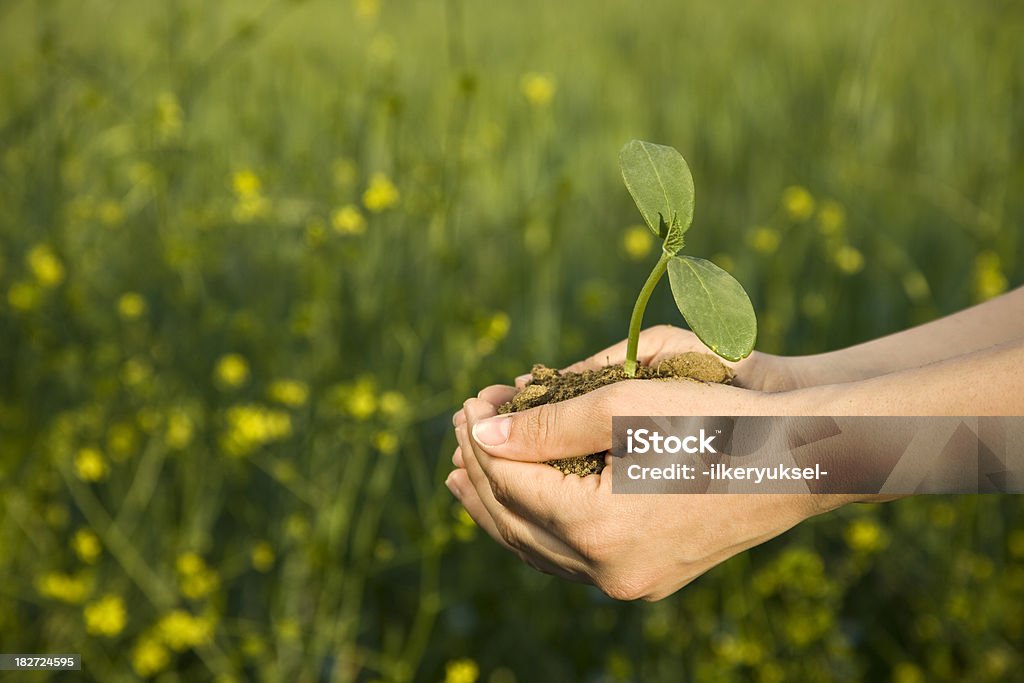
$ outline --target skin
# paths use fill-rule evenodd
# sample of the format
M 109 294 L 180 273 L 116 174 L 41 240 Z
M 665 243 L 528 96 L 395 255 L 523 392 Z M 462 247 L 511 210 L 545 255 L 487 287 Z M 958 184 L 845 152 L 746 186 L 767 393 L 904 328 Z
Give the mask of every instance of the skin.
M 667 597 L 721 561 L 780 534 L 804 520 L 852 502 L 878 502 L 880 497 L 817 495 L 675 495 L 611 496 L 611 458 L 602 474 L 582 478 L 564 475 L 541 461 L 604 451 L 611 446 L 611 417 L 616 413 L 665 415 L 1024 415 L 1024 288 L 997 299 L 921 327 L 829 354 L 791 358 L 756 353 L 733 366 L 737 377 L 733 386 L 645 381 L 621 382 L 567 401 L 499 417 L 496 409 L 516 392 L 515 386 L 494 385 L 467 401 L 453 419 L 459 446 L 446 484 L 477 523 L 497 541 L 541 571 L 592 584 L 614 598 L 655 600 Z M 645 331 L 640 338 L 640 361 L 650 363 L 686 350 L 704 349 L 689 332 L 664 326 Z M 623 361 L 625 341 L 568 368 L 577 371 Z

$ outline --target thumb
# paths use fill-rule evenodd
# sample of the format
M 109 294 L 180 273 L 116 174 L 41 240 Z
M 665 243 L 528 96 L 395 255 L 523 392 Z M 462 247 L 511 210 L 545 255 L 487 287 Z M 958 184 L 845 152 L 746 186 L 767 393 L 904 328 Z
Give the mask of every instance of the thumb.
M 611 432 L 612 422 L 603 391 L 599 391 L 554 404 L 547 404 L 516 413 L 494 416 L 474 411 L 473 403 L 467 404 L 466 411 L 473 439 L 479 447 L 492 456 L 523 461 L 546 461 L 603 452 L 611 447 Z

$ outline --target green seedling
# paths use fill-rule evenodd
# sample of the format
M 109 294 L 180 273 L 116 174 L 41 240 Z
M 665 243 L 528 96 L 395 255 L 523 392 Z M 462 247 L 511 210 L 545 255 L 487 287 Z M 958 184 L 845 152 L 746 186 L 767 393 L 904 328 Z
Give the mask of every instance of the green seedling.
M 694 185 L 687 163 L 675 148 L 633 139 L 620 151 L 620 166 L 624 182 L 648 226 L 662 241 L 661 254 L 636 301 L 630 321 L 626 359 L 623 370 L 630 378 L 636 375 L 638 340 L 645 308 L 655 287 L 667 270 L 674 300 L 690 328 L 711 351 L 730 361 L 739 361 L 751 354 L 756 338 L 756 318 L 749 298 L 741 285 L 728 273 L 707 260 L 680 254 L 684 244 L 684 235 L 692 223 L 694 206 Z

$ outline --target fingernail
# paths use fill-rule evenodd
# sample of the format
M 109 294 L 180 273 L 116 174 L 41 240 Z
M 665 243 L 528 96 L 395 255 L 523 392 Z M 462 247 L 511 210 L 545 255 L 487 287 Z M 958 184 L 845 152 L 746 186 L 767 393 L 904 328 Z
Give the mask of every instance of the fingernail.
M 458 491 L 455 485 L 452 480 L 452 474 L 448 474 L 450 475 L 446 478 L 445 484 L 446 486 L 452 494 L 454 496 L 457 498 L 459 497 Z
M 464 467 L 464 460 L 463 460 L 461 448 L 455 450 L 453 455 L 452 462 L 454 466 L 460 468 Z
M 473 438 L 482 445 L 487 446 L 498 446 L 503 444 L 508 440 L 510 432 L 512 418 L 507 416 L 490 418 L 477 423 L 473 428 Z

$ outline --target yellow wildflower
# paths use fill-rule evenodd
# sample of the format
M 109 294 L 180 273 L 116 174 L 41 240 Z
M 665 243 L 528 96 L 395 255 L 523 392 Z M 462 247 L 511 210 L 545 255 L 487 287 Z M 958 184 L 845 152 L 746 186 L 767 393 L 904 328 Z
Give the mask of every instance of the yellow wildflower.
M 214 592 L 219 587 L 219 577 L 214 570 L 207 568 L 206 570 L 191 576 L 185 577 L 181 577 L 179 581 L 181 593 L 186 597 L 193 600 L 198 600 L 203 598 Z
M 974 290 L 976 300 L 983 301 L 1005 292 L 1009 284 L 1002 270 L 1001 259 L 996 252 L 990 250 L 979 253 L 975 258 L 974 271 Z
M 170 662 L 170 655 L 166 647 L 153 637 L 144 636 L 136 643 L 132 653 L 132 667 L 138 675 L 144 678 L 150 677 L 165 669 Z
M 479 668 L 474 660 L 467 658 L 457 659 L 446 663 L 446 671 L 444 683 L 475 683 L 479 676 Z
M 478 353 L 485 355 L 492 353 L 496 348 L 498 343 L 507 336 L 510 326 L 510 318 L 506 313 L 499 311 L 489 317 L 484 319 L 480 325 L 480 337 L 477 341 L 476 348 Z
M 272 547 L 270 543 L 266 541 L 260 541 L 253 545 L 250 555 L 251 563 L 256 570 L 264 573 L 270 571 L 273 567 L 276 558 Z
M 921 303 L 927 300 L 931 295 L 930 286 L 926 277 L 919 270 L 913 270 L 904 274 L 902 278 L 902 284 L 905 292 L 910 300 L 916 303 Z
M 360 420 L 365 420 L 372 416 L 377 410 L 377 399 L 373 380 L 368 378 L 362 378 L 344 392 L 344 407 L 349 414 Z
M 133 292 L 128 292 L 121 295 L 118 302 L 118 311 L 120 316 L 127 320 L 132 320 L 140 318 L 146 311 L 146 301 L 140 294 Z
M 212 637 L 213 629 L 213 622 L 209 619 L 196 616 L 182 609 L 177 609 L 170 612 L 159 621 L 156 628 L 157 632 L 164 643 L 175 651 L 183 651 L 209 642 Z
M 89 634 L 110 637 L 118 635 L 123 629 L 127 621 L 127 616 L 123 601 L 118 595 L 109 594 L 85 606 L 83 613 L 86 624 L 86 629 Z
M 542 107 L 548 105 L 552 100 L 556 90 L 556 85 L 554 79 L 550 75 L 537 73 L 527 73 L 521 78 L 520 87 L 522 93 L 526 100 L 532 105 L 538 107 Z
M 849 245 L 843 245 L 834 253 L 834 261 L 839 270 L 845 274 L 850 275 L 858 273 L 864 267 L 864 258 L 862 253 L 854 247 Z
M 182 449 L 187 447 L 192 441 L 194 430 L 194 425 L 188 414 L 183 409 L 173 409 L 168 413 L 166 426 L 165 439 L 168 446 L 173 449 Z
M 236 197 L 236 203 L 232 211 L 233 218 L 238 222 L 245 223 L 264 217 L 269 212 L 269 201 L 262 195 L 262 184 L 259 178 L 252 170 L 246 169 L 235 172 L 232 179 L 232 184 Z
M 268 200 L 264 196 L 257 195 L 255 196 L 239 198 L 232 210 L 232 215 L 235 220 L 240 223 L 248 223 L 262 218 L 268 214 L 270 205 Z
M 357 18 L 361 21 L 368 24 L 375 22 L 378 17 L 380 9 L 380 0 L 355 0 L 354 5 L 354 11 Z
M 113 199 L 106 199 L 99 204 L 96 209 L 96 213 L 101 223 L 109 227 L 117 226 L 123 222 L 124 218 L 124 209 L 120 202 Z
M 297 513 L 293 513 L 286 518 L 284 526 L 286 535 L 293 540 L 303 540 L 309 535 L 310 529 L 310 523 L 301 515 Z
M 77 531 L 73 537 L 71 543 L 71 547 L 79 558 L 84 562 L 88 564 L 94 563 L 102 551 L 102 547 L 98 537 L 91 529 L 83 528 Z
M 153 370 L 149 363 L 141 358 L 135 357 L 127 360 L 122 364 L 121 371 L 121 379 L 126 386 L 133 387 L 137 386 L 143 383 L 151 377 Z
M 391 455 L 397 452 L 400 444 L 399 439 L 396 433 L 392 431 L 381 431 L 374 435 L 373 440 L 374 447 L 381 453 L 385 455 Z
M 244 169 L 234 173 L 232 180 L 232 186 L 236 195 L 241 198 L 247 198 L 261 195 L 262 184 L 258 176 L 251 169 Z
M 176 568 L 179 574 L 183 576 L 192 576 L 197 574 L 203 570 L 206 566 L 201 556 L 194 552 L 189 551 L 179 555 L 176 561 Z
M 309 389 L 307 384 L 298 380 L 284 379 L 280 379 L 271 383 L 268 388 L 268 395 L 271 400 L 292 407 L 296 407 L 304 405 L 308 399 Z
M 209 568 L 200 556 L 192 551 L 180 554 L 176 561 L 176 566 L 179 576 L 179 583 L 182 594 L 189 599 L 197 600 L 205 597 L 217 589 L 219 585 L 219 577 L 213 569 Z
M 331 225 L 334 230 L 341 234 L 363 234 L 366 229 L 366 221 L 361 212 L 354 205 L 346 205 L 333 211 L 331 215 Z
M 77 476 L 84 481 L 89 482 L 95 482 L 104 479 L 108 473 L 108 467 L 106 462 L 101 453 L 95 448 L 86 447 L 79 450 L 74 459 L 74 464 Z
M 114 460 L 121 461 L 133 454 L 137 447 L 137 433 L 132 425 L 126 422 L 118 422 L 110 427 L 107 434 L 107 446 Z
M 483 332 L 483 338 L 499 341 L 505 338 L 510 328 L 510 318 L 506 312 L 498 311 L 493 314 L 486 322 Z
M 853 521 L 845 531 L 844 536 L 849 547 L 856 551 L 868 553 L 880 550 L 887 545 L 888 540 L 884 530 L 874 519 L 861 518 Z
M 216 380 L 221 386 L 231 388 L 237 388 L 246 382 L 249 376 L 249 365 L 246 359 L 238 353 L 230 353 L 222 356 L 218 361 L 214 372 Z
M 36 580 L 35 584 L 37 590 L 41 596 L 62 601 L 71 604 L 78 604 L 84 601 L 90 592 L 90 586 L 83 575 L 74 576 L 55 572 L 49 572 Z
M 19 281 L 12 284 L 8 291 L 7 299 L 12 308 L 19 310 L 26 311 L 31 310 L 37 306 L 41 297 L 41 293 L 38 287 L 31 283 L 23 281 Z
M 750 246 L 760 253 L 768 255 L 772 254 L 779 248 L 781 241 L 781 236 L 778 230 L 770 227 L 758 227 L 753 230 L 748 239 Z
M 813 197 L 807 189 L 801 186 L 789 186 L 783 191 L 781 201 L 784 210 L 788 217 L 795 221 L 803 221 L 809 218 L 813 215 L 815 207 L 815 202 Z
M 406 399 L 400 392 L 394 391 L 386 391 L 380 395 L 379 404 L 380 412 L 386 416 L 396 418 L 404 417 L 408 412 L 409 407 Z
M 623 238 L 623 247 L 626 253 L 629 258 L 636 261 L 644 259 L 650 252 L 654 243 L 653 234 L 646 226 L 636 225 L 627 229 Z
M 382 173 L 375 173 L 371 178 L 370 183 L 363 195 L 363 203 L 367 210 L 377 213 L 392 207 L 399 201 L 399 191 L 389 178 Z
M 914 663 L 908 661 L 904 661 L 896 664 L 893 668 L 891 676 L 892 683 L 923 683 L 926 679 L 924 672 Z
M 456 521 L 456 525 L 454 529 L 454 534 L 457 539 L 464 542 L 471 540 L 475 535 L 477 526 L 475 522 L 463 506 L 458 505 L 455 513 Z
M 300 626 L 296 619 L 290 617 L 286 617 L 275 624 L 275 630 L 279 638 L 283 640 L 293 641 L 298 639 L 301 634 Z
M 826 236 L 836 236 L 841 233 L 845 225 L 846 216 L 844 207 L 838 202 L 834 200 L 828 199 L 822 202 L 818 214 L 818 228 L 820 233 Z
M 248 634 L 243 639 L 241 646 L 242 653 L 249 659 L 258 659 L 267 651 L 266 642 L 259 635 L 253 634 Z
M 235 405 L 226 412 L 227 429 L 221 440 L 221 446 L 228 455 L 236 457 L 244 456 L 268 443 L 286 438 L 292 434 L 291 418 L 288 413 L 257 405 Z
M 63 264 L 53 250 L 46 244 L 37 244 L 30 249 L 26 257 L 29 268 L 39 284 L 45 288 L 55 287 L 63 281 L 65 273 Z

